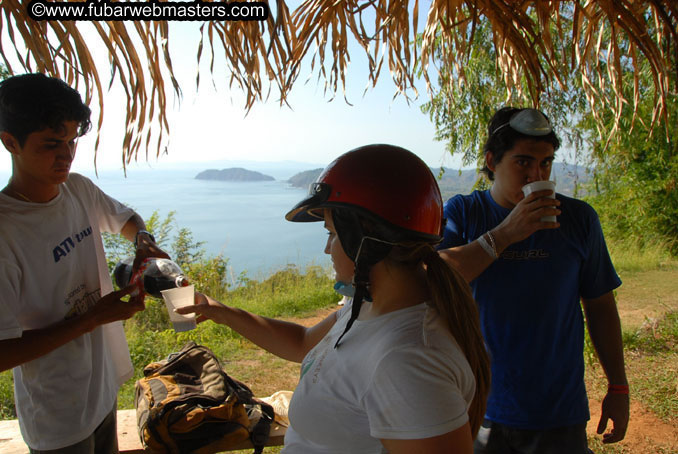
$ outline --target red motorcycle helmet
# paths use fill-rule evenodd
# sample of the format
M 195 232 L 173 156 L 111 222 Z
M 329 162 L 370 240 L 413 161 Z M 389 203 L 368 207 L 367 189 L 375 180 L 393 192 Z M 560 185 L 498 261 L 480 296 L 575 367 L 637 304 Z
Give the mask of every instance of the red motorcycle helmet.
M 309 187 L 309 195 L 285 215 L 286 219 L 295 222 L 321 221 L 323 217 L 320 210 L 324 208 L 344 208 L 357 210 L 362 214 L 385 224 L 409 239 L 413 239 L 436 243 L 440 241 L 443 223 L 443 202 L 437 182 L 429 167 L 415 154 L 403 148 L 385 144 L 374 144 L 356 148 L 341 155 L 325 168 L 316 181 Z

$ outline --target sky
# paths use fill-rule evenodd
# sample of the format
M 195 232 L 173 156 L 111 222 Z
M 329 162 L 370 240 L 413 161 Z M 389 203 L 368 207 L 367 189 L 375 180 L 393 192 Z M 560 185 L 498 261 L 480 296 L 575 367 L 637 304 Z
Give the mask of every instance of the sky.
M 274 95 L 266 102 L 257 102 L 246 116 L 244 97 L 238 88 L 228 89 L 226 75 L 221 73 L 215 77 L 215 90 L 205 61 L 201 68 L 201 86 L 197 92 L 195 85 L 197 44 L 199 36 L 197 24 L 190 22 L 170 22 L 170 35 L 173 64 L 183 91 L 183 98 L 179 101 L 173 94 L 170 83 L 166 84 L 171 108 L 167 113 L 170 125 L 170 140 L 167 154 L 156 158 L 154 148 L 148 161 L 141 152 L 139 158 L 129 169 L 177 167 L 188 163 L 239 160 L 268 161 L 297 161 L 324 166 L 345 151 L 370 143 L 391 143 L 412 150 L 431 166 L 460 168 L 460 160 L 445 153 L 443 143 L 434 140 L 435 129 L 427 115 L 422 113 L 420 107 L 429 99 L 423 81 L 418 84 L 419 97 L 408 104 L 403 96 L 393 98 L 395 87 L 385 66 L 376 88 L 365 89 L 368 82 L 366 63 L 359 50 L 352 52 L 347 81 L 346 96 L 353 106 L 346 103 L 340 91 L 331 102 L 331 94 L 325 94 L 314 77 L 304 84 L 309 74 L 302 72 L 288 100 L 292 107 L 280 106 Z M 97 160 L 97 170 L 119 170 L 122 175 L 121 144 L 125 109 L 124 96 L 116 84 L 104 97 L 104 123 Z M 72 167 L 73 171 L 90 172 L 94 170 L 93 153 L 96 131 L 92 130 L 79 141 L 77 155 Z M 9 172 L 11 167 L 10 153 L 4 152 L 0 156 L 0 169 Z M 103 61 L 100 71 L 106 84 L 108 69 L 104 54 L 100 52 L 98 61 Z M 92 120 L 95 127 L 98 113 L 94 102 Z

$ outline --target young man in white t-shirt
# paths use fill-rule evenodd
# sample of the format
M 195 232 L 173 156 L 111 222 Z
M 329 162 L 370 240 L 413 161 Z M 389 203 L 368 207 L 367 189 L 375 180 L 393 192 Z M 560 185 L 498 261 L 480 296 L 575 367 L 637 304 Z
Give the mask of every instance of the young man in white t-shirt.
M 10 78 L 0 83 L 0 139 L 12 158 L 12 176 L 0 193 L 0 278 L 3 283 L 0 304 L 0 371 L 13 368 L 17 414 L 22 434 L 32 453 L 117 453 L 116 399 L 119 386 L 132 375 L 132 367 L 121 321 L 144 309 L 143 298 L 137 296 L 122 300 L 134 287 L 114 292 L 105 258 L 101 232 L 119 233 L 135 243 L 137 261 L 149 256 L 168 257 L 155 243 L 153 236 L 146 231 L 143 219 L 132 210 L 106 195 L 85 177 L 69 173 L 78 140 L 90 127 L 90 111 L 77 92 L 61 80 L 38 74 L 27 74 Z

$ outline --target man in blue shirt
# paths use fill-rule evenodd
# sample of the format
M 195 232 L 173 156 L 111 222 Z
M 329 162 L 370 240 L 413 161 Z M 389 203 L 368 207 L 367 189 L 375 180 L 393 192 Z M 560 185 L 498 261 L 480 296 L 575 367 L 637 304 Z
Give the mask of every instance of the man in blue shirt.
M 537 109 L 519 109 L 507 107 L 498 111 L 489 124 L 487 140 L 484 147 L 485 165 L 482 170 L 492 182 L 492 189 L 454 197 L 445 204 L 446 225 L 440 254 L 471 283 L 479 308 L 483 332 L 492 358 L 492 385 L 484 424 L 475 443 L 475 454 L 584 454 L 589 452 L 585 431 L 589 415 L 584 379 L 584 323 L 580 303 L 584 309 L 589 333 L 609 383 L 608 392 L 603 402 L 598 433 L 603 433 L 610 418 L 614 427 L 602 437 L 605 444 L 624 439 L 629 417 L 628 385 L 625 373 L 620 322 L 613 292 L 621 283 L 611 262 L 596 211 L 584 202 L 558 194 L 555 200 L 547 197 L 553 192 L 545 189 L 524 197 L 522 187 L 531 182 L 549 179 L 555 152 L 561 145 L 547 117 Z M 557 222 L 549 222 L 542 217 L 557 215 Z

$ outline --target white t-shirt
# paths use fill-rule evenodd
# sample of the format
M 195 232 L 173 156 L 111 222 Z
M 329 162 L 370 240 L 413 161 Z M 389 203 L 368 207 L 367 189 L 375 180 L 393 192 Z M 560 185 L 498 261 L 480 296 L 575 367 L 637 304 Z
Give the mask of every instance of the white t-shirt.
M 343 331 L 350 316 L 351 304 L 347 304 L 341 311 L 333 328 L 306 356 L 301 367 L 301 377 L 290 404 L 289 415 L 291 425 L 286 432 L 284 453 L 297 454 L 314 453 L 385 453 L 380 439 L 418 439 L 441 435 L 459 428 L 468 421 L 467 411 L 475 393 L 475 380 L 467 361 L 438 313 L 425 303 L 393 312 L 365 321 L 357 320 L 342 340 L 338 348 L 334 348 L 337 339 Z
M 118 233 L 134 211 L 104 194 L 88 178 L 72 173 L 56 198 L 45 204 L 19 201 L 0 193 L 0 280 L 3 286 L 0 296 L 0 339 L 20 338 L 24 330 L 38 329 L 83 313 L 104 295 L 113 291 L 100 232 Z M 102 326 L 36 359 L 14 368 L 15 398 L 20 427 L 25 441 L 31 448 L 39 450 L 57 449 L 80 441 L 90 435 L 112 409 L 120 385 L 132 376 L 133 371 L 121 321 Z

